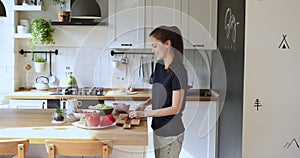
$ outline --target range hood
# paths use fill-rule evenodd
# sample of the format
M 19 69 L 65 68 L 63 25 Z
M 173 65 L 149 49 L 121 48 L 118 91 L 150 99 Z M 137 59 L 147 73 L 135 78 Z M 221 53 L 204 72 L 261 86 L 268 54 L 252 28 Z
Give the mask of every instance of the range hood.
M 99 5 L 96 0 L 76 0 L 72 3 L 71 8 L 71 16 L 70 14 L 71 19 L 100 19 L 101 17 L 101 10 L 99 6 Z
M 51 22 L 52 25 L 105 25 L 105 23 L 100 23 L 101 15 L 101 10 L 99 5 L 97 1 L 95 0 L 71 0 L 71 8 L 70 21 L 68 22 Z

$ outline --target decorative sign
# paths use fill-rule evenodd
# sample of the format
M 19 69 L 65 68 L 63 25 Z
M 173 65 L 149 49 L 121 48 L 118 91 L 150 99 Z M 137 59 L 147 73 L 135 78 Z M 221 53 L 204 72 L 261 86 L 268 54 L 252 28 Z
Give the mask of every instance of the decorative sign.
M 260 110 L 258 109 L 262 107 L 262 104 L 261 104 L 259 99 L 256 99 L 254 103 L 254 107 L 258 110 L 256 111 Z
M 282 34 L 283 38 L 278 48 L 281 49 L 285 50 L 286 49 L 290 49 L 289 45 L 286 39 L 287 35 L 288 34 L 283 34 L 283 36 Z
M 289 142 L 287 142 L 284 146 L 284 148 L 289 149 L 287 148 L 291 148 L 289 147 L 294 144 L 297 148 L 300 148 L 300 147 L 296 139 L 294 138 Z
M 224 20 L 225 18 L 225 23 L 224 28 L 226 33 L 226 37 L 228 40 L 231 34 L 231 39 L 234 44 L 236 41 L 237 29 L 237 25 L 238 27 L 239 23 L 236 19 L 235 15 L 232 13 L 232 9 L 231 8 L 227 8 L 227 11 L 226 9 Z

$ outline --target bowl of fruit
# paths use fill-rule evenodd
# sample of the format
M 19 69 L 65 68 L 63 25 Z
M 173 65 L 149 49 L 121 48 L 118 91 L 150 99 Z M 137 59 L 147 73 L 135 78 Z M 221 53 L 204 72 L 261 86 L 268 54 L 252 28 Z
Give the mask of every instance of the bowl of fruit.
M 88 108 L 92 110 L 96 110 L 99 111 L 99 115 L 102 116 L 108 115 L 113 113 L 111 112 L 114 110 L 113 106 L 102 103 L 98 103 L 100 104 L 92 105 L 88 106 Z

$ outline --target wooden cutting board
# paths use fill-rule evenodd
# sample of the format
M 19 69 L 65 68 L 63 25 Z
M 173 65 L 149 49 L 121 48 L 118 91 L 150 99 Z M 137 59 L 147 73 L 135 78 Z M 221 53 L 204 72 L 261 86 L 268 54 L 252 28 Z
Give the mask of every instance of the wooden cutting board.
M 129 129 L 130 129 L 132 125 L 133 126 L 139 126 L 140 124 L 140 119 L 132 119 L 128 120 L 128 114 L 119 114 L 119 115 L 116 122 L 117 125 L 121 125 L 124 127 L 122 128 Z

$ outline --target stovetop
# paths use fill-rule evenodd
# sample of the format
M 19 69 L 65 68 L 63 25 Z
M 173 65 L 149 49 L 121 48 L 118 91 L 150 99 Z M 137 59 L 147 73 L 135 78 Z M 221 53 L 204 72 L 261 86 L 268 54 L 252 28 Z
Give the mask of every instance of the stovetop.
M 73 87 L 69 87 L 65 88 L 59 87 L 56 91 L 50 94 L 51 95 L 72 95 L 89 96 L 103 96 L 103 87 L 87 87 L 81 88 Z

